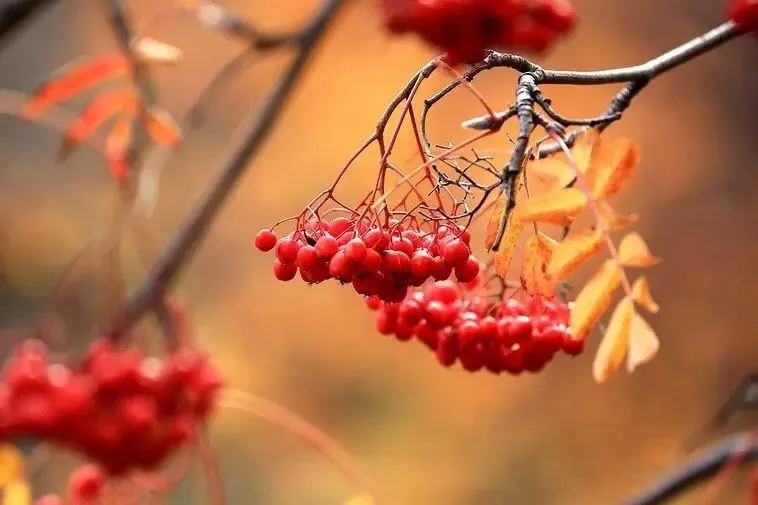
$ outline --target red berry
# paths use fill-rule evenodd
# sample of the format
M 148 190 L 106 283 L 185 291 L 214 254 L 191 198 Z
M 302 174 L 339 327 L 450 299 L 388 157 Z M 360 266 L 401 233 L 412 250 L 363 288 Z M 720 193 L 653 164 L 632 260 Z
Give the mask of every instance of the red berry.
M 458 239 L 453 239 L 444 246 L 442 251 L 445 264 L 448 266 L 454 267 L 463 263 L 469 258 L 470 251 L 467 245 Z
M 317 254 L 320 258 L 328 260 L 332 258 L 336 254 L 338 250 L 338 246 L 337 241 L 333 236 L 329 235 L 324 235 L 317 240 L 315 245 L 315 249 Z
M 293 264 L 297 261 L 297 256 L 300 246 L 296 241 L 291 238 L 285 237 L 278 241 L 276 248 L 276 257 L 280 262 L 288 264 Z
M 459 325 L 457 329 L 459 342 L 464 346 L 477 341 L 479 337 L 479 326 L 478 322 L 471 320 L 466 320 Z
M 455 363 L 455 362 L 458 357 L 458 343 L 450 328 L 447 328 L 439 332 L 438 337 L 438 342 L 436 350 L 436 354 L 439 362 L 444 366 L 448 367 Z
M 341 235 L 352 227 L 352 223 L 348 218 L 342 217 L 337 217 L 330 222 L 327 227 L 329 234 L 338 239 Z
M 360 264 L 366 257 L 367 253 L 367 249 L 366 245 L 361 238 L 356 237 L 350 240 L 345 246 L 344 250 L 346 259 L 353 264 Z
M 429 301 L 439 301 L 445 304 L 452 304 L 460 298 L 460 291 L 454 282 L 450 281 L 440 281 L 435 283 L 428 289 L 426 297 Z
M 728 11 L 728 17 L 736 23 L 747 27 L 751 30 L 758 30 L 758 0 L 733 0 L 730 5 Z
M 297 273 L 297 266 L 293 263 L 284 263 L 277 259 L 274 262 L 274 274 L 277 279 L 281 281 L 289 281 L 293 279 Z
M 316 251 L 315 247 L 309 245 L 305 245 L 298 250 L 296 262 L 298 267 L 302 270 L 309 270 L 313 268 L 316 264 L 320 262 L 320 258 Z
M 424 250 L 418 250 L 413 255 L 411 259 L 411 274 L 415 277 L 421 279 L 427 279 L 431 274 L 434 267 L 434 260 L 428 252 Z
M 255 247 L 261 251 L 266 252 L 270 251 L 275 247 L 277 242 L 277 238 L 276 234 L 269 229 L 263 229 L 259 231 L 254 240 Z
M 562 348 L 564 352 L 570 355 L 575 356 L 580 354 L 583 352 L 585 345 L 584 339 L 574 339 L 570 333 L 565 333 L 563 337 Z
M 378 310 L 381 306 L 382 303 L 377 297 L 373 296 L 368 296 L 370 297 L 366 297 L 365 302 L 367 307 L 371 310 Z
M 69 478 L 69 495 L 74 501 L 82 503 L 90 503 L 96 501 L 101 497 L 105 483 L 105 477 L 101 469 L 95 465 L 87 464 L 75 469 Z
M 416 326 L 425 315 L 421 306 L 416 300 L 410 299 L 401 303 L 398 312 L 400 319 L 405 325 L 412 327 Z

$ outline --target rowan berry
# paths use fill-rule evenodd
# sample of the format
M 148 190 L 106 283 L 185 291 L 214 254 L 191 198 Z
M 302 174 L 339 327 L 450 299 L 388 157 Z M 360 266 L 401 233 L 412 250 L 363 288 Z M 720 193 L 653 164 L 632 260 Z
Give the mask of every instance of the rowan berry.
M 277 238 L 276 234 L 269 229 L 263 229 L 258 232 L 255 238 L 254 243 L 256 248 L 263 252 L 267 252 L 271 250 L 275 247 L 277 242 Z

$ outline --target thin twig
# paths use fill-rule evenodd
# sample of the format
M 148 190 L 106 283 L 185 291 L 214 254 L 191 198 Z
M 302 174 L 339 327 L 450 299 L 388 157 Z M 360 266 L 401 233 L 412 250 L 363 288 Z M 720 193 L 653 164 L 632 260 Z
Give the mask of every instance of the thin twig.
M 624 505 L 655 505 L 676 497 L 717 474 L 736 452 L 745 451 L 740 462 L 745 463 L 758 459 L 758 446 L 756 442 L 754 433 L 750 432 L 732 436 L 714 446 L 662 479 L 651 487 L 634 497 L 623 502 Z

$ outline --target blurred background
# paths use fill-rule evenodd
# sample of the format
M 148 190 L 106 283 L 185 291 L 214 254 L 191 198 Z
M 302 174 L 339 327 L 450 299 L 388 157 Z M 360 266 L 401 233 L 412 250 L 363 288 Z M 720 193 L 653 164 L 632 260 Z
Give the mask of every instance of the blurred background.
M 600 387 L 591 380 L 591 362 L 599 338 L 589 340 L 587 353 L 575 359 L 560 357 L 538 376 L 510 377 L 443 369 L 422 345 L 400 343 L 375 332 L 373 317 L 350 289 L 331 284 L 309 288 L 299 282 L 284 284 L 273 279 L 270 256 L 255 252 L 249 242 L 258 229 L 297 212 L 323 187 L 370 132 L 390 99 L 432 53 L 413 38 L 388 38 L 381 29 L 376 1 L 353 0 L 332 27 L 265 147 L 231 198 L 180 285 L 202 342 L 225 374 L 230 386 L 273 400 L 293 410 L 338 440 L 372 479 L 380 502 L 395 505 L 554 505 L 618 503 L 685 457 L 681 444 L 711 416 L 740 378 L 758 365 L 755 318 L 758 257 L 758 172 L 755 160 L 755 117 L 758 110 L 758 45 L 754 36 L 741 39 L 657 79 L 608 133 L 632 136 L 642 145 L 644 161 L 634 185 L 617 199 L 618 210 L 642 214 L 638 227 L 663 263 L 650 272 L 651 285 L 663 311 L 650 319 L 663 342 L 659 357 L 630 376 L 622 374 Z M 0 328 L 29 328 L 68 263 L 106 223 L 117 195 L 101 158 L 84 148 L 64 164 L 53 163 L 61 135 L 38 125 L 7 116 L 0 117 Z M 308 505 L 341 503 L 354 491 L 321 455 L 282 430 L 241 412 L 221 411 L 210 428 L 231 504 Z M 640 0 L 636 2 L 574 0 L 581 20 L 575 34 L 538 62 L 553 68 L 596 69 L 640 63 L 720 23 L 723 3 L 691 0 Z M 228 140 L 288 62 L 285 54 L 254 61 L 237 81 L 214 100 L 206 123 L 190 131 L 164 172 L 150 228 L 159 241 L 166 239 L 223 161 Z M 68 60 L 115 47 L 99 3 L 65 0 L 27 26 L 0 55 L 0 87 L 28 93 Z M 155 71 L 161 102 L 178 118 L 222 64 L 243 47 L 181 15 L 172 22 L 147 28 L 145 33 L 184 50 L 179 67 Z M 312 0 L 228 1 L 231 7 L 268 29 L 294 28 L 307 19 L 318 2 Z M 616 86 L 544 88 L 562 114 L 588 117 L 604 110 Z M 459 121 L 482 112 L 470 95 L 458 91 L 432 113 L 433 134 L 439 138 L 460 138 Z M 97 300 L 97 272 L 75 285 L 83 303 L 68 305 L 69 343 L 92 322 L 85 317 Z M 496 69 L 475 82 L 492 104 L 505 105 L 513 98 L 514 73 Z M 200 473 L 194 470 L 172 496 L 172 504 L 208 503 Z M 60 489 L 63 482 L 57 458 L 46 464 L 34 482 L 40 490 Z M 743 501 L 747 473 L 733 479 L 718 503 Z M 131 286 L 144 272 L 133 250 L 128 248 L 124 268 Z M 160 7 L 148 0 L 130 0 L 136 19 L 147 21 Z M 429 96 L 446 79 L 432 79 L 422 92 Z M 508 149 L 506 139 L 491 140 L 492 148 Z M 747 415 L 732 427 L 748 426 L 756 420 Z M 696 492 L 681 503 L 701 503 Z M 0 349 L 5 354 L 13 341 L 6 337 Z M 367 181 L 357 177 L 354 190 Z

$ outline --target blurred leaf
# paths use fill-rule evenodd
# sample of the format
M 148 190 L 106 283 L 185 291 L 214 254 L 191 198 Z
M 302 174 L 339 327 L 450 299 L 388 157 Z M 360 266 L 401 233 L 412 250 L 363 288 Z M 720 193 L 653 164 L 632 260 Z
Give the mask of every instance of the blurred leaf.
M 504 235 L 500 243 L 499 249 L 494 254 L 494 269 L 498 276 L 505 280 L 508 275 L 513 255 L 524 227 L 522 223 L 514 222 L 514 217 L 512 212 L 508 219 Z
M 639 276 L 632 285 L 632 297 L 635 302 L 651 313 L 659 313 L 660 307 L 652 297 L 650 290 L 649 284 L 645 276 Z
M 600 224 L 602 227 L 609 230 L 626 228 L 638 220 L 638 216 L 634 214 L 626 216 L 620 216 L 610 204 L 605 200 L 598 200 L 597 204 L 599 212 Z
M 547 269 L 557 243 L 550 237 L 541 233 L 535 233 L 527 242 L 525 246 L 524 259 L 522 267 L 521 280 L 524 289 L 529 295 L 539 294 L 547 298 L 551 298 L 555 295 L 555 291 L 557 282 L 553 277 L 548 274 Z
M 33 118 L 43 113 L 48 107 L 68 100 L 85 90 L 117 76 L 126 74 L 129 68 L 127 59 L 121 53 L 114 53 L 84 62 L 75 62 L 65 67 L 60 71 L 60 75 L 39 86 L 31 95 L 22 108 L 21 115 L 27 118 Z
M 621 366 L 627 354 L 633 317 L 635 313 L 633 301 L 629 297 L 625 297 L 618 303 L 611 316 L 609 325 L 597 351 L 593 364 L 593 377 L 599 383 L 604 382 L 615 374 Z
M 500 222 L 504 211 L 505 203 L 499 198 L 495 203 L 495 204 L 488 220 L 486 228 L 485 243 L 484 241 L 485 249 L 489 250 L 492 248 L 495 239 L 499 230 Z
M 29 483 L 25 480 L 14 480 L 3 487 L 2 505 L 31 505 L 32 501 L 32 495 Z
M 374 505 L 375 503 L 372 496 L 366 493 L 354 495 L 343 504 L 345 505 Z
M 604 198 L 615 194 L 624 189 L 630 182 L 640 161 L 640 148 L 632 139 L 622 138 L 597 142 L 592 152 L 590 163 L 585 175 L 589 187 L 594 198 Z
M 10 483 L 23 477 L 25 471 L 24 456 L 14 445 L 10 444 L 0 445 L 0 488 L 4 488 Z
M 600 144 L 601 140 L 598 131 L 594 129 L 590 129 L 581 135 L 574 144 L 574 145 L 571 149 L 571 153 L 579 170 L 584 173 L 586 173 L 590 165 L 593 152 Z
M 128 159 L 132 134 L 133 118 L 130 114 L 121 117 L 111 131 L 110 131 L 106 140 L 105 151 L 109 170 L 112 176 L 117 182 L 121 182 L 127 174 L 129 169 L 129 161 Z
M 114 115 L 130 106 L 131 102 L 136 101 L 136 96 L 132 90 L 128 89 L 105 90 L 96 96 L 88 103 L 70 126 L 67 131 L 60 150 L 59 157 L 65 158 L 105 122 Z
M 558 281 L 564 280 L 567 277 L 579 266 L 584 262 L 591 258 L 593 254 L 600 249 L 604 241 L 605 235 L 599 230 L 588 230 L 571 234 L 558 244 L 550 260 L 547 273 Z
M 568 188 L 553 190 L 531 198 L 517 205 L 514 212 L 516 221 L 523 223 L 533 221 L 564 225 L 570 224 L 573 220 L 584 208 L 589 200 L 579 188 Z
M 643 238 L 638 232 L 632 232 L 623 237 L 620 243 L 618 251 L 620 263 L 624 266 L 635 267 L 647 267 L 659 263 L 660 259 L 653 256 Z
M 548 186 L 563 188 L 573 181 L 576 175 L 575 172 L 566 162 L 553 157 L 533 161 L 527 165 L 528 173 L 542 183 Z
M 618 267 L 614 261 L 609 259 L 605 261 L 599 269 L 583 288 L 577 297 L 572 308 L 570 317 L 571 329 L 575 339 L 584 339 L 592 329 L 610 304 L 614 293 L 621 281 L 621 276 Z
M 153 140 L 156 143 L 170 149 L 181 143 L 182 137 L 181 129 L 168 112 L 162 109 L 149 111 L 147 122 L 147 130 L 149 135 Z
M 178 48 L 149 37 L 141 37 L 134 45 L 133 51 L 140 59 L 148 63 L 175 64 L 182 60 L 183 55 L 182 51 Z
M 629 339 L 629 349 L 627 359 L 627 371 L 631 373 L 640 365 L 649 362 L 658 352 L 660 345 L 659 340 L 655 332 L 649 324 L 635 311 L 631 326 L 631 333 Z

